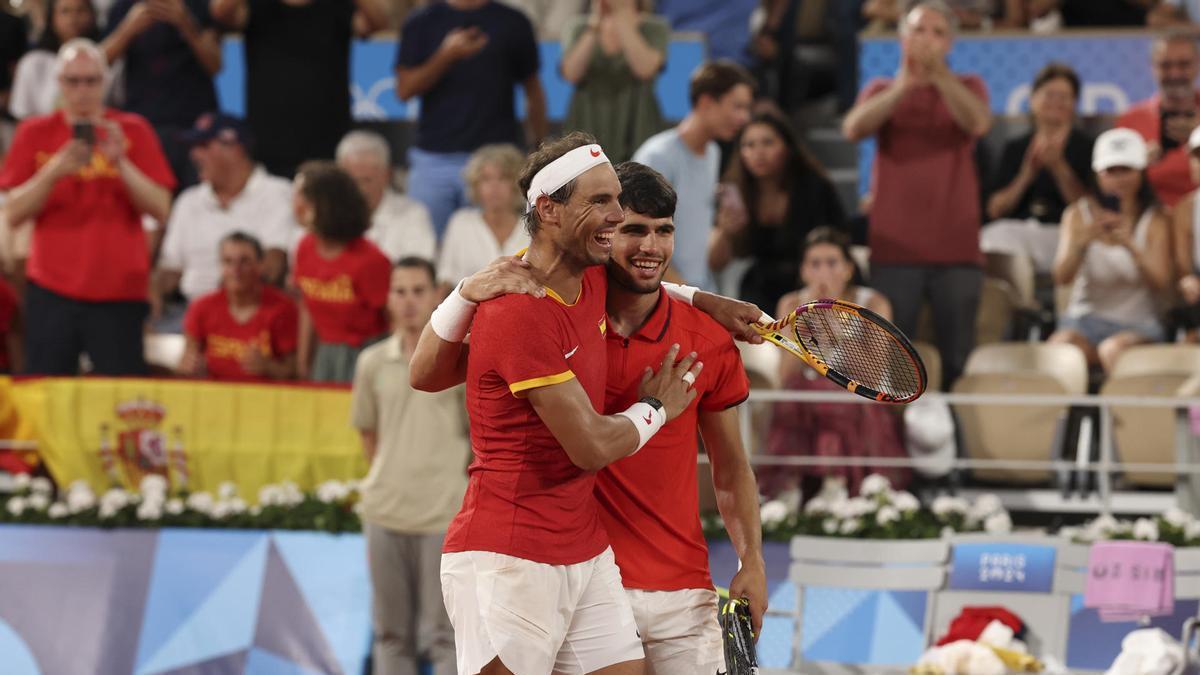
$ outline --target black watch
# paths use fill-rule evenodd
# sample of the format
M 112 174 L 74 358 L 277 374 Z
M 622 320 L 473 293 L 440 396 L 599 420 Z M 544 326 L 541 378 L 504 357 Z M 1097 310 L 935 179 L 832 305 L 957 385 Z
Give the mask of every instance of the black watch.
M 663 408 L 663 403 L 658 399 L 654 397 L 650 396 L 645 396 L 638 400 L 640 402 L 648 404 L 652 407 L 657 411 L 662 412 Z

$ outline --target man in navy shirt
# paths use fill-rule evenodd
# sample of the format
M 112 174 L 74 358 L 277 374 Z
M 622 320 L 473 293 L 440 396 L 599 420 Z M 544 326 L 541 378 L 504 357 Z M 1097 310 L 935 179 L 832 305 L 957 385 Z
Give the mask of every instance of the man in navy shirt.
M 448 0 L 419 9 L 410 16 L 402 31 L 396 62 L 397 96 L 404 101 L 420 95 L 421 103 L 415 143 L 409 152 L 409 196 L 427 205 L 440 240 L 452 211 L 466 204 L 465 188 L 461 174 L 471 152 L 485 144 L 500 143 L 522 144 L 522 134 L 514 109 L 514 85 L 521 84 L 524 90 L 529 133 L 524 139 L 529 147 L 535 147 L 546 134 L 545 96 L 538 76 L 538 49 L 531 24 L 521 12 L 491 0 Z
M 101 45 L 109 62 L 124 58 L 125 98 L 123 109 L 142 115 L 153 125 L 181 189 L 196 183 L 196 174 L 189 158 L 189 148 L 178 136 L 190 129 L 200 115 L 218 108 L 213 78 L 223 65 L 219 35 L 209 13 L 207 0 L 117 0 L 108 14 L 108 33 Z

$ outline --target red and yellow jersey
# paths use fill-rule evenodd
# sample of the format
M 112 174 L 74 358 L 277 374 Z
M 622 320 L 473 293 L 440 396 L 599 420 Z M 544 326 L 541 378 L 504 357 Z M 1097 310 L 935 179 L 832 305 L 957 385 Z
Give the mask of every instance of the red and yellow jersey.
M 750 387 L 737 349 L 727 331 L 704 313 L 661 292 L 658 305 L 641 329 L 628 338 L 610 332 L 607 338 L 608 379 L 605 408 L 609 414 L 622 411 L 638 400 L 641 378 L 647 366 L 657 371 L 671 344 L 679 344 L 681 356 L 695 351 L 704 366 L 694 386 L 699 393 L 684 413 L 664 426 L 637 454 L 612 463 L 598 474 L 596 491 L 604 523 L 626 588 L 665 591 L 712 587 L 707 548 L 700 523 L 697 486 L 698 413 L 720 411 L 739 404 L 747 398 Z
M 248 379 L 253 377 L 241 366 L 248 350 L 259 350 L 266 359 L 276 359 L 295 352 L 297 348 L 298 314 L 295 304 L 288 296 L 273 287 L 267 286 L 262 289 L 261 306 L 247 322 L 241 324 L 230 313 L 226 292 L 220 289 L 200 297 L 189 306 L 184 319 L 184 333 L 202 344 L 208 376 L 218 379 Z
M 303 237 L 297 247 L 292 282 L 299 289 L 318 337 L 324 343 L 345 344 L 357 347 L 386 332 L 388 326 L 385 311 L 391 276 L 391 262 L 374 244 L 362 237 L 355 239 L 337 256 L 327 259 L 318 253 L 315 236 L 308 234 Z
M 579 297 L 571 304 L 554 295 L 540 299 L 527 295 L 506 295 L 480 304 L 473 321 L 466 384 L 474 460 L 468 469 L 469 482 L 462 508 L 450 525 L 445 541 L 445 552 L 490 551 L 552 565 L 578 564 L 599 555 L 608 545 L 595 498 L 595 474 L 576 467 L 525 397 L 529 390 L 577 379 L 598 413 L 603 411 L 606 376 L 606 279 L 603 265 L 586 269 Z

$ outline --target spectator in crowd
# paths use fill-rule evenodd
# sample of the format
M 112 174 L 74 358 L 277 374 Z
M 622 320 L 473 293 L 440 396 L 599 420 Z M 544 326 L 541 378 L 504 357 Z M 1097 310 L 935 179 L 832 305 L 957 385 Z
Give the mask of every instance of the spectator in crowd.
M 1148 145 L 1151 162 L 1147 174 L 1157 197 L 1170 208 L 1195 187 L 1188 166 L 1186 143 L 1190 134 L 1200 123 L 1200 94 L 1194 82 L 1200 73 L 1200 50 L 1193 35 L 1182 32 L 1174 32 L 1155 38 L 1152 48 L 1152 70 L 1159 87 L 1159 94 L 1130 107 L 1118 118 L 1116 126 L 1132 128 L 1142 135 Z
M 10 190 L 5 205 L 9 226 L 33 219 L 34 229 L 26 289 L 26 371 L 33 374 L 70 375 L 78 371 L 80 352 L 87 353 L 97 375 L 131 375 L 144 373 L 143 322 L 146 317 L 150 260 L 142 224 L 143 214 L 165 223 L 175 182 L 152 128 L 142 117 L 105 108 L 102 101 L 108 68 L 102 51 L 91 40 L 75 39 L 61 47 L 56 71 L 64 99 L 60 112 L 31 118 L 21 124 L 0 174 L 0 190 Z
M 715 287 L 708 266 L 707 248 L 714 223 L 714 207 L 720 167 L 720 152 L 717 141 L 731 142 L 750 118 L 755 82 L 750 73 L 732 61 L 719 60 L 704 64 L 693 73 L 689 88 L 690 113 L 677 126 L 659 133 L 647 140 L 636 152 L 633 159 L 660 172 L 676 190 L 678 195 L 676 221 L 683 224 L 676 234 L 673 261 L 667 275 L 667 281 L 682 282 L 708 289 Z
M 564 130 L 585 130 L 595 135 L 604 148 L 606 155 L 615 162 L 627 160 L 646 139 L 663 129 L 664 125 L 655 90 L 655 80 L 665 64 L 670 28 L 664 19 L 639 10 L 640 0 L 592 0 L 592 13 L 575 17 L 567 27 L 562 38 L 563 55 L 560 67 L 563 77 L 575 86 L 564 124 Z
M 181 374 L 194 377 L 205 376 L 216 379 L 289 379 L 295 376 L 298 323 L 298 314 L 295 303 L 285 293 L 263 282 L 264 249 L 255 237 L 244 232 L 236 231 L 222 237 L 219 244 L 221 287 L 196 299 L 188 308 L 184 323 L 187 346 L 178 370 Z
M 1003 27 L 1015 29 L 1029 29 L 1036 33 L 1051 33 L 1062 29 L 1062 16 L 1058 9 L 1061 0 L 1004 0 L 1004 10 Z
M 719 210 L 709 245 L 709 266 L 719 272 L 735 257 L 748 257 L 754 262 L 741 278 L 739 298 L 762 307 L 774 307 L 780 297 L 794 288 L 806 236 L 817 227 L 829 224 L 841 230 L 845 225 L 845 215 L 836 189 L 814 156 L 800 141 L 787 119 L 775 112 L 766 111 L 755 114 L 743 129 L 736 144 L 737 150 L 722 188 Z
M 1006 143 L 998 166 L 991 179 L 992 191 L 987 201 L 987 217 L 994 222 L 983 228 L 980 247 L 987 253 L 1001 253 L 1027 257 L 1038 272 L 1049 273 L 1052 268 L 1063 210 L 1085 194 L 1085 183 L 1091 176 L 1092 139 L 1073 125 L 1080 88 L 1079 78 L 1069 66 L 1053 62 L 1041 69 L 1033 81 L 1030 108 L 1033 127 L 1029 132 Z
M 13 79 L 18 64 L 28 47 L 28 41 L 24 24 L 19 18 L 0 8 L 0 112 L 9 108 L 9 98 L 13 85 Z
M 189 144 L 201 183 L 183 191 L 177 199 L 171 213 L 155 273 L 155 291 L 151 297 L 153 316 L 161 316 L 167 299 L 178 289 L 188 302 L 217 289 L 224 273 L 218 255 L 219 243 L 232 232 L 242 232 L 253 236 L 265 250 L 260 266 L 269 281 L 280 283 L 286 267 L 286 253 L 294 239 L 296 227 L 291 214 L 292 187 L 289 181 L 270 174 L 253 159 L 253 142 L 248 126 L 240 119 L 220 113 L 207 113 L 200 117 L 191 131 L 180 139 Z
M 521 84 L 525 95 L 529 147 L 535 147 L 547 133 L 545 95 L 538 75 L 539 55 L 531 24 L 521 12 L 493 0 L 448 0 L 414 11 L 401 35 L 396 64 L 396 89 L 399 99 L 422 98 L 415 140 L 408 153 L 409 173 L 408 194 L 428 207 L 439 239 L 443 235 L 450 215 L 466 203 L 462 172 L 472 152 L 485 144 L 500 143 L 521 144 L 521 131 L 514 109 L 513 85 Z
M 953 14 L 952 20 L 956 28 L 964 30 L 987 30 L 991 28 L 999 10 L 1004 8 L 998 5 L 997 0 L 945 0 L 945 5 Z M 862 6 L 862 16 L 870 22 L 869 29 L 877 32 L 895 29 L 906 12 L 906 8 L 917 3 L 904 0 L 866 0 Z
M 0 275 L 0 374 L 12 374 L 21 372 L 23 363 L 23 325 L 21 304 L 13 287 Z
M 221 25 L 243 31 L 245 58 L 246 117 L 257 142 L 257 155 L 270 173 L 291 179 L 300 163 L 312 159 L 332 159 L 339 139 L 349 130 L 351 119 L 350 80 L 350 52 L 353 35 L 367 35 L 385 26 L 387 18 L 381 0 L 210 0 L 211 15 Z
M 872 280 L 889 297 L 901 331 L 914 335 L 919 311 L 926 298 L 932 305 L 936 336 L 948 384 L 958 376 L 975 341 L 975 315 L 982 288 L 981 252 L 979 247 L 980 189 L 974 158 L 976 140 L 986 134 L 991 124 L 985 83 L 976 75 L 957 75 L 950 70 L 945 59 L 952 45 L 954 15 L 942 2 L 918 2 L 904 19 L 901 32 L 901 63 L 895 78 L 870 81 L 843 122 L 844 135 L 856 142 L 875 135 L 879 144 L 874 166 L 874 201 L 870 210 L 868 239 L 872 252 Z
M 31 50 L 22 57 L 16 68 L 11 99 L 7 108 L 16 119 L 52 113 L 58 106 L 61 96 L 54 70 L 58 51 L 62 44 L 79 37 L 98 39 L 97 16 L 90 0 L 50 0 L 47 6 L 48 22 L 47 26 Z
M 1180 298 L 1187 307 L 1196 308 L 1200 303 L 1200 255 L 1197 250 L 1200 245 L 1200 188 L 1190 193 L 1176 205 L 1173 215 L 1173 239 L 1172 243 L 1177 279 L 1177 290 Z M 1194 182 L 1200 183 L 1200 127 L 1189 136 L 1189 162 Z M 1200 316 L 1195 308 L 1185 312 L 1181 323 L 1188 329 L 1190 339 L 1195 339 L 1200 328 Z
M 589 0 L 502 0 L 505 4 L 522 11 L 533 25 L 536 37 L 540 42 L 551 42 L 560 40 L 572 19 L 580 12 L 586 9 Z
M 1200 3 L 1195 0 L 1161 0 L 1152 7 L 1147 16 L 1147 24 L 1153 28 L 1162 28 L 1185 27 L 1191 26 L 1200 21 Z
M 906 457 L 897 415 L 884 407 L 844 404 L 784 402 L 775 405 L 767 442 L 768 454 L 834 457 Z M 891 308 L 885 296 L 870 288 L 852 285 L 855 265 L 850 253 L 850 238 L 845 232 L 829 227 L 818 227 L 806 237 L 800 274 L 803 287 L 779 299 L 775 316 L 782 318 L 804 303 L 825 298 L 843 299 L 861 305 L 891 320 Z M 910 479 L 909 470 L 874 467 L 818 467 L 789 470 L 778 467 L 772 472 L 760 471 L 760 483 L 765 494 L 772 496 L 797 489 L 806 497 L 818 494 L 824 479 L 837 476 L 847 483 L 851 493 L 856 493 L 863 478 L 870 473 L 884 473 L 896 487 L 905 485 Z M 783 357 L 780 361 L 780 383 L 785 390 L 834 391 L 841 389 L 795 359 Z
M 366 200 L 371 214 L 371 226 L 366 235 L 390 260 L 413 256 L 430 260 L 434 258 L 437 243 L 428 210 L 420 203 L 394 190 L 391 185 L 392 169 L 390 150 L 386 140 L 375 132 L 357 130 L 349 133 L 340 142 L 336 151 L 336 163 L 356 181 Z
M 457 210 L 451 218 L 445 234 L 438 266 L 439 280 L 445 290 L 456 286 L 461 280 L 482 269 L 490 262 L 503 255 L 513 255 L 530 245 L 530 234 L 522 224 L 522 214 L 526 207 L 526 196 L 521 194 L 517 182 L 525 157 L 515 146 L 503 144 L 485 145 L 473 154 L 464 171 L 469 197 L 474 206 Z
M 296 179 L 294 210 L 298 220 L 308 233 L 297 244 L 292 280 L 301 295 L 298 370 L 301 379 L 330 382 L 348 382 L 352 380 L 355 361 L 362 349 L 380 339 L 387 329 L 385 308 L 392 265 L 379 249 L 363 236 L 369 228 L 370 214 L 366 201 L 353 179 L 331 162 L 308 162 L 301 166 Z
M 1078 201 L 1066 210 L 1054 268 L 1055 283 L 1072 286 L 1068 307 L 1050 341 L 1075 344 L 1083 350 L 1089 362 L 1109 371 L 1122 351 L 1136 344 L 1163 340 L 1164 331 L 1156 311 L 1156 294 L 1168 290 L 1173 278 L 1170 251 L 1170 226 L 1167 215 L 1161 211 L 1145 173 L 1149 152 L 1141 136 L 1133 130 L 1117 128 L 1100 135 L 1095 142 L 1093 158 L 1097 192 Z
M 361 352 L 355 369 L 352 398 L 352 423 L 359 432 L 371 468 L 361 487 L 361 505 L 373 591 L 373 662 L 377 673 L 418 673 L 418 658 L 431 660 L 435 675 L 450 675 L 457 672 L 454 637 L 441 592 L 440 564 L 444 535 L 463 498 L 467 484 L 465 468 L 471 459 L 463 385 L 435 393 L 418 392 L 409 385 L 409 360 L 440 296 L 436 291 L 434 267 L 426 260 L 406 256 L 392 270 L 387 304 L 392 318 L 393 335 Z
M 208 0 L 117 0 L 108 14 L 107 34 L 102 46 L 110 63 L 123 59 L 123 109 L 142 115 L 154 126 L 181 188 L 194 185 L 197 179 L 195 170 L 189 158 L 189 147 L 179 138 L 201 115 L 218 107 L 213 77 L 222 69 L 222 56 L 219 32 L 209 13 Z

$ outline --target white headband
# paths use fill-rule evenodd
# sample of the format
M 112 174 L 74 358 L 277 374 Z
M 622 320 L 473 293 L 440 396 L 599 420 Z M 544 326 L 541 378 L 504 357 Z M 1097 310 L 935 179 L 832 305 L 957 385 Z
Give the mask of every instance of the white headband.
M 527 194 L 529 210 L 535 209 L 538 197 L 545 195 L 549 196 L 583 173 L 596 166 L 610 162 L 599 145 L 592 144 L 573 149 L 550 163 L 535 174 Z

